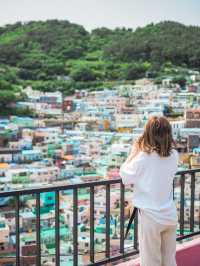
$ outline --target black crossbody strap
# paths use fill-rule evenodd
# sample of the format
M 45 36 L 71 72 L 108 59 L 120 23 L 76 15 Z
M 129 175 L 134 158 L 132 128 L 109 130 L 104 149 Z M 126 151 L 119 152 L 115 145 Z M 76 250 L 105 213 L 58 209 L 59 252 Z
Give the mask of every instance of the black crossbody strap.
M 126 230 L 125 239 L 126 239 L 130 229 L 132 223 L 135 217 L 136 213 L 138 209 L 135 207 L 134 207 L 133 211 L 129 220 L 129 222 Z

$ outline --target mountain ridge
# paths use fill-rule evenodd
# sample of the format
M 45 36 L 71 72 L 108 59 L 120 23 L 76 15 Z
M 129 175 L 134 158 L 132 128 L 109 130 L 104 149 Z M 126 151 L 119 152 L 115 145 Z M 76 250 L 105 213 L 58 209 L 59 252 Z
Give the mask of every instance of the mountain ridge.
M 144 77 L 147 72 L 153 73 L 152 76 L 158 77 L 162 74 L 174 74 L 174 68 L 191 69 L 200 70 L 200 27 L 196 26 L 187 26 L 178 22 L 171 21 L 167 21 L 156 23 L 152 23 L 144 27 L 139 27 L 134 30 L 129 28 L 117 28 L 113 30 L 105 27 L 95 29 L 89 32 L 82 26 L 65 20 L 49 20 L 45 21 L 32 21 L 24 23 L 20 22 L 0 27 L 0 68 L 6 71 L 0 71 L 0 89 L 5 88 L 7 89 L 6 82 L 12 85 L 19 85 L 24 87 L 30 84 L 33 88 L 45 91 L 52 91 L 58 89 L 68 94 L 73 92 L 74 88 L 89 87 L 91 82 L 93 87 L 106 81 L 125 80 L 133 80 Z

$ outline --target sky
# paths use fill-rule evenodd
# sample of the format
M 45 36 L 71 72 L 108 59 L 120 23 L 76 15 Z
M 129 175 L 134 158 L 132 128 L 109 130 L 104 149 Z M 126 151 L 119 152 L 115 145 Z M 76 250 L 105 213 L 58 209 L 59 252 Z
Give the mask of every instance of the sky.
M 56 19 L 68 20 L 71 22 L 83 25 L 88 31 L 98 27 L 105 27 L 112 28 L 120 27 L 135 28 L 139 26 L 143 26 L 153 22 L 154 23 L 165 20 L 171 20 L 180 22 L 189 25 L 200 25 L 200 0 L 0 0 L 0 24 L 1 26 L 19 21 L 41 20 Z

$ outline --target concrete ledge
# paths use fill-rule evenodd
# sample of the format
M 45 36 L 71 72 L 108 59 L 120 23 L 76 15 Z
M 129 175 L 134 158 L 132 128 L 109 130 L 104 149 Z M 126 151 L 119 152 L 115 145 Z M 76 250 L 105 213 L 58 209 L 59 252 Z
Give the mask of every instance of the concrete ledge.
M 182 244 L 177 244 L 177 252 L 176 254 L 177 266 L 200 266 L 200 238 L 198 238 L 184 243 Z M 140 266 L 140 260 L 139 258 L 135 260 L 131 260 L 120 264 L 117 266 Z

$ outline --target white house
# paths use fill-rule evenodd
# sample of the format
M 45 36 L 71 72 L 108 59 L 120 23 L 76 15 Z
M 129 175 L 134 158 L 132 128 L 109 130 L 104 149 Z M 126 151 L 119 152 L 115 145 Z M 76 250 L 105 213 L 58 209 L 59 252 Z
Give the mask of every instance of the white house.
M 172 127 L 173 137 L 176 139 L 179 135 L 180 137 L 180 130 L 185 128 L 185 120 L 172 120 L 174 121 L 170 121 L 170 123 Z

